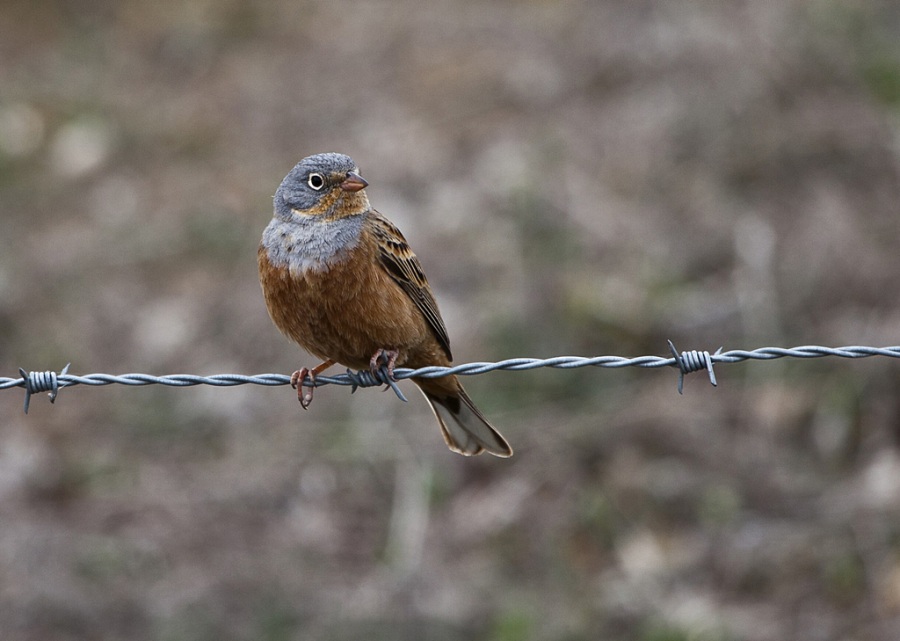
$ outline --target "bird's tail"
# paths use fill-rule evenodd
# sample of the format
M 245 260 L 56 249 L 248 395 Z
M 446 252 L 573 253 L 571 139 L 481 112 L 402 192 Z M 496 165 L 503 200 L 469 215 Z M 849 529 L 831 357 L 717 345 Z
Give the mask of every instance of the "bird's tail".
M 439 423 L 444 440 L 450 449 L 465 456 L 473 456 L 485 451 L 493 455 L 504 458 L 512 456 L 513 452 L 506 440 L 484 417 L 458 382 L 453 392 L 445 392 L 436 385 L 430 385 L 424 381 L 419 384 Z M 443 379 L 432 379 L 436 382 Z

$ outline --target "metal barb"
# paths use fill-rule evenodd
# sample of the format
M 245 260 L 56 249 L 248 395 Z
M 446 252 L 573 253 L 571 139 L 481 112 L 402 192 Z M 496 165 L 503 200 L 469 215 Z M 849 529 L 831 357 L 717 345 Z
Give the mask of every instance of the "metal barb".
M 345 375 L 350 382 L 351 390 L 351 394 L 356 392 L 359 388 L 363 388 L 379 386 L 381 385 L 381 381 L 375 378 L 369 370 L 362 370 L 356 371 L 348 368 Z
M 348 369 L 346 371 L 346 377 L 350 381 L 351 393 L 355 393 L 358 388 L 373 387 L 384 385 L 389 387 L 403 403 L 409 401 L 402 392 L 397 384 L 396 380 L 390 376 L 385 365 L 383 365 L 374 373 L 368 370 L 355 371 Z
M 60 384 L 57 373 L 53 371 L 35 372 L 27 372 L 22 368 L 18 368 L 23 380 L 22 384 L 25 388 L 24 413 L 27 414 L 30 406 L 31 394 L 38 393 L 44 391 L 49 391 L 48 397 L 51 403 L 55 402 L 60 388 L 65 387 L 67 383 L 64 382 Z M 71 364 L 70 362 L 62 370 L 60 374 L 62 377 L 66 375 Z
M 713 367 L 713 362 L 712 357 L 708 351 L 701 351 L 693 350 L 689 352 L 683 352 L 679 353 L 671 340 L 667 340 L 668 344 L 675 361 L 674 365 L 678 367 L 679 371 L 679 376 L 677 389 L 679 394 L 683 394 L 683 383 L 685 374 L 707 369 L 711 385 L 717 388 L 717 381 Z M 716 350 L 714 355 L 719 356 L 722 351 L 722 346 Z
M 395 379 L 388 371 L 387 366 L 384 365 L 378 369 L 378 376 L 384 384 L 386 384 L 396 395 L 402 402 L 409 402 L 400 389 Z

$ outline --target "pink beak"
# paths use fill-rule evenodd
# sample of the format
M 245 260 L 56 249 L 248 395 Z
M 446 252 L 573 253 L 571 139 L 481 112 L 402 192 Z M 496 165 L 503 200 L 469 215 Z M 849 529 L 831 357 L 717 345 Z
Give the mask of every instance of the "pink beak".
M 341 189 L 346 192 L 356 192 L 361 190 L 368 186 L 368 182 L 355 172 L 350 171 L 347 175 L 344 181 L 340 185 Z

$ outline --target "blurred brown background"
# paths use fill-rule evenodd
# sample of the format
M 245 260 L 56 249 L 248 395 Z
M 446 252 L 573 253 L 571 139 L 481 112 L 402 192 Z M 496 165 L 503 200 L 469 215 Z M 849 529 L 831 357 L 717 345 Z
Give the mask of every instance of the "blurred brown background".
M 0 373 L 59 368 L 71 360 L 73 373 L 286 373 L 313 360 L 280 336 L 266 316 L 256 276 L 255 251 L 278 183 L 300 157 L 320 151 L 345 151 L 360 163 L 374 205 L 399 224 L 420 256 L 440 301 L 458 362 L 520 356 L 665 354 L 667 337 L 684 349 L 900 343 L 900 9 L 894 1 L 497 2 L 59 1 L 4 0 L 0 15 Z M 4 641 L 98 639 L 170 641 L 328 639 L 747 641 L 897 639 L 900 628 L 900 364 L 887 358 L 720 365 L 718 390 L 694 374 L 679 398 L 673 370 L 587 370 L 492 374 L 466 379 L 472 395 L 517 449 L 514 460 L 465 459 L 447 451 L 426 405 L 408 383 L 409 405 L 375 390 L 322 389 L 310 411 L 302 412 L 289 388 L 73 388 L 51 406 L 41 394 L 24 417 L 21 390 L 0 392 L 0 636 Z

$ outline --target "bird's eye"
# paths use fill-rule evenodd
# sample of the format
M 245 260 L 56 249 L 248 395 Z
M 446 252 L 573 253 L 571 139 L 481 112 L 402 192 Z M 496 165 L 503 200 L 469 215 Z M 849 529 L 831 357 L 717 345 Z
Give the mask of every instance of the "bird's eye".
M 322 189 L 325 184 L 325 180 L 323 175 L 319 173 L 311 173 L 308 178 L 308 186 L 317 191 Z

